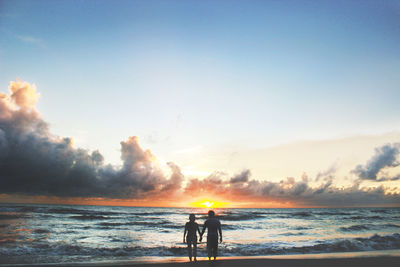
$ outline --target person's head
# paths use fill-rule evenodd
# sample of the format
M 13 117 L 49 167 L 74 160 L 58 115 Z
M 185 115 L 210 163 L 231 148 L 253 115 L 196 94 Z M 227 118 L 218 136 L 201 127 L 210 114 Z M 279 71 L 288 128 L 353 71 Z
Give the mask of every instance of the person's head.
M 189 216 L 189 220 L 192 222 L 194 222 L 196 218 L 195 219 L 195 214 L 190 214 Z
M 208 215 L 210 218 L 215 216 L 215 212 L 213 210 L 209 210 L 211 211 L 208 211 Z

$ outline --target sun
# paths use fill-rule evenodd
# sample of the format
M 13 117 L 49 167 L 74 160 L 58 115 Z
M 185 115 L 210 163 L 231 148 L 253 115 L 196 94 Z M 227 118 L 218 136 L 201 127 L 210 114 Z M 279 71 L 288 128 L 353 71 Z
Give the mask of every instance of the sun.
M 207 208 L 211 208 L 214 204 L 214 202 L 211 202 L 207 201 L 200 204 L 203 205 L 207 207 Z
M 202 208 L 209 208 L 207 209 L 214 208 L 221 208 L 229 206 L 227 202 L 218 201 L 216 200 L 202 199 L 191 203 L 190 205 L 191 207 Z

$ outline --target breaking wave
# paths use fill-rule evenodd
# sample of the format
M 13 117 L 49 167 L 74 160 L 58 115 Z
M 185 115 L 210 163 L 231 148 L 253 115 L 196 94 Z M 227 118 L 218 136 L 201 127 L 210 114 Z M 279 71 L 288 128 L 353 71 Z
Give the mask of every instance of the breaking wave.
M 376 234 L 370 237 L 366 238 L 340 239 L 336 239 L 329 241 L 321 241 L 316 244 L 307 246 L 292 246 L 284 247 L 273 244 L 266 244 L 262 246 L 258 244 L 242 246 L 231 248 L 229 248 L 224 252 L 228 255 L 248 256 L 261 255 L 271 255 L 294 254 L 324 253 L 339 252 L 351 252 L 364 251 L 381 250 L 400 249 L 400 234 L 396 233 L 394 235 L 382 236 Z
M 225 245 L 221 246 L 221 256 L 242 256 L 265 255 L 301 254 L 316 253 L 343 252 L 351 252 L 377 250 L 400 249 L 400 234 L 396 233 L 392 235 L 382 236 L 376 234 L 366 238 L 340 239 L 336 239 L 329 241 L 318 241 L 316 244 L 307 246 L 283 246 L 275 243 L 271 244 L 267 243 L 263 244 L 250 244 L 235 246 Z M 10 257 L 36 255 L 47 255 L 72 256 L 76 255 L 83 256 L 127 256 L 131 257 L 144 256 L 185 256 L 187 251 L 185 246 L 162 246 L 150 247 L 132 246 L 116 247 L 112 248 L 108 247 L 101 247 L 95 248 L 83 246 L 68 244 L 61 242 L 57 244 L 52 245 L 48 244 L 44 244 L 33 246 L 23 246 L 10 248 L 0 247 L 0 259 Z M 203 249 L 199 248 L 200 252 Z

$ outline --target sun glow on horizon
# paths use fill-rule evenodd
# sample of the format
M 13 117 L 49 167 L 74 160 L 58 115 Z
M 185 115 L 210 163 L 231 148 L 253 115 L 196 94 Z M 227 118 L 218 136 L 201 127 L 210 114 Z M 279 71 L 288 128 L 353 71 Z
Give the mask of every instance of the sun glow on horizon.
M 202 208 L 224 208 L 228 206 L 228 204 L 227 202 L 212 200 L 206 199 L 202 199 L 191 203 L 190 204 L 191 207 Z

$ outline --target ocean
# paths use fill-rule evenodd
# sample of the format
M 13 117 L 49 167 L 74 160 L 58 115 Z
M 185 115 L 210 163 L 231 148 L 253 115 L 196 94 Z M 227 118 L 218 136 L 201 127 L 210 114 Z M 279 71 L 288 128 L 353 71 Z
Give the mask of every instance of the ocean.
M 182 243 L 184 226 L 190 213 L 195 213 L 200 226 L 206 219 L 207 209 L 175 208 L 124 207 L 98 206 L 57 205 L 0 204 L 0 264 L 30 264 L 128 261 L 148 257 L 186 257 L 186 245 Z M 224 257 L 235 256 L 260 256 L 364 251 L 393 250 L 400 250 L 400 208 L 306 208 L 302 209 L 214 209 L 222 224 L 223 243 L 219 245 L 219 255 Z M 205 243 L 201 243 L 198 247 L 199 257 L 206 257 Z

